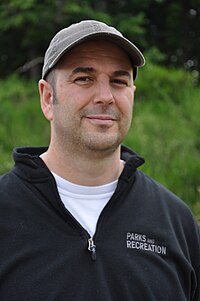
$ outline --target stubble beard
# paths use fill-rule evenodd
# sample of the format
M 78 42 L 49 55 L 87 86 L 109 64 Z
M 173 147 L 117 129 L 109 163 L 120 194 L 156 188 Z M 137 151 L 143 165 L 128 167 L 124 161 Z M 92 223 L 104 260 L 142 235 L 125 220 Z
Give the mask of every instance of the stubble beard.
M 55 129 L 57 139 L 57 143 L 61 146 L 64 151 L 66 151 L 72 155 L 77 155 L 85 157 L 86 156 L 90 158 L 94 157 L 98 158 L 102 158 L 110 155 L 118 149 L 129 130 L 131 122 L 124 122 L 121 125 L 121 115 L 116 109 L 100 106 L 102 107 L 89 109 L 84 109 L 81 111 L 77 121 L 73 118 L 69 118 L 68 122 L 65 126 L 59 125 L 59 120 Z M 104 125 L 100 125 L 96 127 L 96 129 L 89 130 L 88 128 L 83 125 L 85 116 L 92 114 L 107 114 L 113 116 L 114 119 L 116 119 L 116 124 L 114 125 L 116 128 L 112 133 L 111 129 Z M 54 104 L 55 106 L 59 105 L 56 97 L 56 93 L 54 89 Z
M 107 129 L 101 127 L 98 132 L 92 133 L 86 132 L 82 133 L 80 139 L 82 146 L 83 150 L 85 150 L 87 154 L 88 153 L 96 153 L 96 155 L 102 155 L 100 156 L 112 154 L 118 148 L 122 141 L 119 134 L 113 134 L 107 133 Z
M 83 152 L 84 150 L 90 155 L 94 154 L 97 156 L 107 156 L 111 154 L 116 151 L 122 142 L 128 131 L 131 124 L 121 124 L 121 114 L 112 108 L 105 107 L 97 108 L 99 107 L 91 109 L 84 109 L 81 113 L 81 118 L 80 135 L 78 140 L 81 142 L 82 150 Z M 101 125 L 95 126 L 91 128 L 87 128 L 87 126 L 84 126 L 85 117 L 89 115 L 94 115 L 96 114 L 107 114 L 111 116 L 115 119 L 114 125 L 111 128 L 106 125 Z
M 62 145 L 62 149 L 67 152 L 71 154 L 71 156 L 77 156 L 85 158 L 103 158 L 112 155 L 119 147 L 128 131 L 129 126 L 122 130 L 122 126 L 119 130 L 120 123 L 115 124 L 116 129 L 111 129 L 106 126 L 102 126 L 88 128 L 84 123 L 83 119 L 76 122 L 68 122 L 66 127 L 57 127 L 56 131 L 60 146 Z

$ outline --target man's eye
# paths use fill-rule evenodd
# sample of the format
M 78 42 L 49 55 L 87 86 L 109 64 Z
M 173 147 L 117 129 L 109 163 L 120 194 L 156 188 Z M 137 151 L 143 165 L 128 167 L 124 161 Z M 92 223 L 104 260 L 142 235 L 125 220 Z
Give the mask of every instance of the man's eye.
M 84 76 L 80 76 L 82 77 L 77 77 L 75 80 L 75 82 L 80 83 L 87 83 L 91 81 L 92 79 L 91 78 L 87 76 L 88 77 Z
M 127 86 L 128 85 L 127 81 L 120 79 L 115 79 L 111 81 L 113 82 L 113 83 L 118 85 L 121 86 Z

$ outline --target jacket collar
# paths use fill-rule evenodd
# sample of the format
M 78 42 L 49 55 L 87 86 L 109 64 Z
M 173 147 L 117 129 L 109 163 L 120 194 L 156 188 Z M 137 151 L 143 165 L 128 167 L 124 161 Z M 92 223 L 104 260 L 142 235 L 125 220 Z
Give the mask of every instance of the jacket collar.
M 48 147 L 18 147 L 13 150 L 13 158 L 15 162 L 14 171 L 16 173 L 21 177 L 25 178 L 30 181 L 34 181 L 38 182 L 48 180 L 52 175 L 47 167 L 43 161 L 39 156 L 46 151 Z M 125 167 L 120 177 L 121 179 L 128 180 L 135 172 L 138 167 L 144 163 L 144 159 L 131 149 L 124 145 L 121 145 L 121 159 L 126 162 Z

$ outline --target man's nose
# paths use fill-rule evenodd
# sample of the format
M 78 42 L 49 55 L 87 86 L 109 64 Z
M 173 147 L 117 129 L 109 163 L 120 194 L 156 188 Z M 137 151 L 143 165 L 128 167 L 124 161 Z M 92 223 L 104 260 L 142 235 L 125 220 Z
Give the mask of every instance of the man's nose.
M 112 88 L 109 81 L 107 80 L 101 80 L 96 84 L 95 89 L 96 89 L 95 94 L 94 102 L 96 103 L 107 104 L 112 104 L 114 101 L 113 93 L 112 92 Z

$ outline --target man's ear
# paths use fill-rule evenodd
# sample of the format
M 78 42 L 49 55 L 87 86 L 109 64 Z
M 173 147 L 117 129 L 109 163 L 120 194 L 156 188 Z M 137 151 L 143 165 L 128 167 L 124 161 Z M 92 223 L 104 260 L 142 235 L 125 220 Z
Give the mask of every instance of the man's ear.
M 42 111 L 47 120 L 51 121 L 53 118 L 53 112 L 52 108 L 53 104 L 53 90 L 51 85 L 46 81 L 42 79 L 40 79 L 38 85 L 40 97 L 40 103 Z

